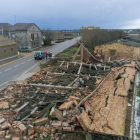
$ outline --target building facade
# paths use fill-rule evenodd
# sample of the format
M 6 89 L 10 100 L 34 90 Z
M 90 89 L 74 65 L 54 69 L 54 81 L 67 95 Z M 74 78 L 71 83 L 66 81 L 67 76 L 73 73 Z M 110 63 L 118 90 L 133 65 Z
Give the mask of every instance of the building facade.
M 0 35 L 2 35 L 8 38 L 9 36 L 9 28 L 13 26 L 12 25 L 8 23 L 0 23 Z
M 32 46 L 30 47 L 34 48 L 38 47 L 42 45 L 42 42 L 41 31 L 37 25 L 33 23 L 18 23 L 13 26 L 9 28 L 9 38 L 14 41 L 18 43 L 16 44 L 19 46 Z
M 7 58 L 13 57 L 18 55 L 17 44 L 17 43 L 1 35 L 0 36 L 0 61 Z

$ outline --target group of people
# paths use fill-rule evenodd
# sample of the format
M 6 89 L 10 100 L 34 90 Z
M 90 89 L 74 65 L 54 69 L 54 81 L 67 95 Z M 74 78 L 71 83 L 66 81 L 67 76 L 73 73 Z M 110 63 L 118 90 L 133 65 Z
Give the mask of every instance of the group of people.
M 52 52 L 50 52 L 48 53 L 46 49 L 45 51 L 46 59 L 47 61 L 48 56 L 51 60 L 52 56 Z

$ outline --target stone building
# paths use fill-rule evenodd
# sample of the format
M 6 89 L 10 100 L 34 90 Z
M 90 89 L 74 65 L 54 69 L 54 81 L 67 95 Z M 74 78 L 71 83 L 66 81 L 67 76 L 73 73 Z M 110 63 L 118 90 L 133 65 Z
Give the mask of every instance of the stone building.
M 8 23 L 0 23 L 0 35 L 2 35 L 8 38 L 9 36 L 9 28 L 13 26 L 12 25 Z
M 30 47 L 35 48 L 41 46 L 42 40 L 41 35 L 41 31 L 40 29 L 36 24 L 32 23 L 18 23 L 13 26 L 9 28 L 9 33 L 10 39 L 16 42 L 17 42 L 18 46 L 32 46 Z
M 9 39 L 8 39 L 5 37 L 1 35 L 0 36 L 0 61 L 2 61 L 2 59 L 6 59 L 17 56 L 18 55 L 17 44 L 17 43 Z
M 100 27 L 89 26 L 87 27 L 82 27 L 82 29 L 91 30 L 96 29 L 100 29 Z

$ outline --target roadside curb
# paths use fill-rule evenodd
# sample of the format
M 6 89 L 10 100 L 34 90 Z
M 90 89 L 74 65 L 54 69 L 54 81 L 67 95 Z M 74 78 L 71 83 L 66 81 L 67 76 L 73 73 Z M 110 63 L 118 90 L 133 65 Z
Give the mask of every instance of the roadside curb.
M 28 55 L 23 57 L 12 61 L 8 62 L 4 64 L 0 65 L 0 67 L 4 66 L 17 61 L 29 56 L 30 56 L 34 54 L 30 54 Z

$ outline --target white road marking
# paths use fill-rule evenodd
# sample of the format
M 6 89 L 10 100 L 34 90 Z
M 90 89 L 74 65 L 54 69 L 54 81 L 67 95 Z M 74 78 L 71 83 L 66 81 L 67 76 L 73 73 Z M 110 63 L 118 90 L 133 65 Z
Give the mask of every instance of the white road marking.
M 43 61 L 43 59 L 37 63 L 29 69 L 23 73 L 17 78 L 14 80 L 16 80 L 22 76 L 24 74 L 25 74 L 34 67 Z
M 22 64 L 26 63 L 24 62 L 20 63 Z
M 14 79 L 20 75 L 16 75 L 18 76 L 13 77 L 13 79 Z
M 11 69 L 11 68 L 8 69 L 4 71 L 7 71 Z
M 28 60 L 26 61 L 29 61 L 34 60 L 32 59 Z
M 18 65 L 20 64 L 13 66 L 15 67 L 20 66 Z
M 0 74 L 2 73 L 1 71 Z

